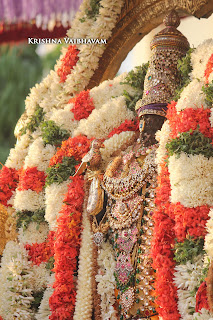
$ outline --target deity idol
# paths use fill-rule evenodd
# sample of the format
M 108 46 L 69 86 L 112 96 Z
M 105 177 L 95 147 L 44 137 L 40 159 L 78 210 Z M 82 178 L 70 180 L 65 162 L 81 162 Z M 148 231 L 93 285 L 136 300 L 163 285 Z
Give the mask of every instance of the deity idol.
M 115 285 L 115 302 L 112 308 L 118 312 L 107 315 L 102 312 L 102 319 L 147 319 L 158 320 L 155 301 L 153 284 L 155 276 L 150 255 L 150 251 L 153 228 L 153 221 L 152 216 L 155 205 L 156 171 L 155 154 L 157 147 L 155 136 L 156 131 L 161 129 L 165 119 L 167 104 L 172 98 L 180 80 L 178 74 L 177 66 L 178 60 L 184 56 L 189 47 L 187 39 L 176 29 L 180 21 L 176 12 L 172 11 L 164 20 L 166 28 L 157 34 L 151 42 L 152 53 L 147 74 L 145 80 L 143 98 L 136 103 L 136 109 L 140 122 L 139 128 L 140 132 L 140 137 L 134 145 L 129 147 L 110 162 L 106 169 L 103 179 L 93 178 L 90 188 L 89 199 L 87 209 L 91 217 L 95 243 L 99 253 L 104 250 L 104 245 L 107 240 L 110 244 L 113 252 Z M 107 272 L 106 265 L 102 273 Z M 99 282 L 99 274 L 95 279 Z M 110 264 L 108 268 L 113 268 Z M 101 278 L 104 279 L 104 273 Z

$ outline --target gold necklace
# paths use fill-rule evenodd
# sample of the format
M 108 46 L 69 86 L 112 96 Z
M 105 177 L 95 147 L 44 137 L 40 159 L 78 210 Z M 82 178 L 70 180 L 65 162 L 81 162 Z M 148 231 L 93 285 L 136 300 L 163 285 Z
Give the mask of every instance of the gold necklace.
M 156 171 L 155 156 L 155 150 L 152 148 L 151 152 L 147 155 L 143 163 L 142 169 L 135 158 L 130 168 L 129 173 L 126 177 L 120 178 L 108 176 L 105 174 L 101 183 L 102 187 L 108 195 L 108 197 L 114 200 L 126 200 L 130 198 L 137 192 L 149 181 L 152 174 Z

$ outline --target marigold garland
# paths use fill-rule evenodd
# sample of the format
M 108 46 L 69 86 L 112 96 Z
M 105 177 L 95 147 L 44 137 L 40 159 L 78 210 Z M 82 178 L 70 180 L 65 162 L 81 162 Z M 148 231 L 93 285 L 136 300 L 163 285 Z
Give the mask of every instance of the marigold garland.
M 60 78 L 60 82 L 65 82 L 67 78 L 67 75 L 71 73 L 71 71 L 76 64 L 79 58 L 78 55 L 79 51 L 76 46 L 77 45 L 70 45 L 67 49 L 67 51 L 65 55 L 61 60 L 61 64 L 57 71 L 57 73 Z
M 27 190 L 29 189 L 37 192 L 37 193 L 41 192 L 45 184 L 46 174 L 43 172 L 38 170 L 37 167 L 29 167 L 27 168 L 21 172 L 18 188 L 19 191 L 23 190 Z
M 51 231 L 49 233 L 46 241 L 42 243 L 33 243 L 32 245 L 26 244 L 25 247 L 28 252 L 29 258 L 29 260 L 33 262 L 35 265 L 39 265 L 43 262 L 47 262 L 50 258 L 54 256 L 54 246 L 55 236 L 55 232 Z
M 7 204 L 7 202 L 11 197 L 17 186 L 19 179 L 19 171 L 16 170 L 16 169 L 5 167 L 7 166 L 3 166 L 0 172 L 0 203 L 6 206 L 11 206 Z
M 206 109 L 200 108 L 197 109 L 189 108 L 184 109 L 183 111 L 177 112 L 176 107 L 175 107 L 177 103 L 173 101 L 168 105 L 167 118 L 168 118 L 171 129 L 171 138 L 173 138 L 177 137 L 179 132 L 186 132 L 190 130 L 195 130 L 199 127 L 200 132 L 209 138 L 213 138 L 213 128 L 212 128 L 210 123 L 209 118 L 211 111 L 210 109 Z
M 90 90 L 86 90 L 81 92 L 73 98 L 71 99 L 70 99 L 69 103 L 73 103 L 74 105 L 71 109 L 74 115 L 74 119 L 79 121 L 82 119 L 88 118 L 88 117 L 95 108 L 93 100 L 94 99 L 90 97 Z
M 56 233 L 55 250 L 55 264 L 54 268 L 56 281 L 53 286 L 54 292 L 49 301 L 52 312 L 49 318 L 52 320 L 69 320 L 73 319 L 76 291 L 75 287 L 76 283 L 75 277 L 75 273 L 77 266 L 77 257 L 79 253 L 80 245 L 80 241 L 82 213 L 84 194 L 83 186 L 84 182 L 83 177 L 75 176 L 69 186 L 68 192 L 65 198 L 66 203 L 61 210 L 61 215 L 58 219 L 58 228 Z

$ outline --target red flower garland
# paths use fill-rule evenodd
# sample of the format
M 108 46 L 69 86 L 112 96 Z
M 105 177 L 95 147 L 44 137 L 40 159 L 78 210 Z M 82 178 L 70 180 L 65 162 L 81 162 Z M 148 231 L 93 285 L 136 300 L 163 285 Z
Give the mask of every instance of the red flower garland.
M 177 112 L 176 107 L 176 102 L 172 101 L 168 106 L 167 117 L 168 118 L 171 129 L 171 137 L 175 139 L 178 135 L 178 133 L 186 132 L 190 130 L 196 130 L 198 126 L 201 133 L 207 137 L 212 138 L 213 138 L 213 128 L 212 128 L 210 123 L 209 118 L 211 111 L 210 109 L 206 109 L 200 108 L 197 109 L 189 108 L 184 109 L 183 111 Z
M 79 51 L 76 46 L 77 45 L 70 45 L 67 49 L 67 51 L 65 55 L 61 60 L 62 62 L 60 67 L 58 68 L 57 73 L 60 78 L 60 82 L 65 82 L 67 78 L 67 74 L 68 76 L 71 72 L 71 71 L 76 64 L 79 58 L 78 55 Z
M 196 294 L 196 306 L 195 311 L 198 312 L 203 308 L 207 310 L 210 310 L 208 302 L 207 293 L 207 286 L 205 280 L 200 286 Z
M 204 74 L 206 81 L 207 84 L 208 82 L 210 74 L 213 72 L 213 53 L 210 57 L 206 66 L 206 69 Z
M 79 255 L 80 245 L 81 224 L 82 216 L 81 212 L 83 207 L 84 193 L 83 187 L 84 183 L 83 177 L 76 176 L 72 180 L 71 184 L 69 185 L 68 192 L 65 198 L 65 204 L 62 209 L 61 214 L 57 221 L 58 223 L 58 228 L 56 233 L 55 250 L 55 266 L 54 268 L 56 281 L 53 286 L 55 290 L 49 301 L 52 312 L 49 318 L 52 320 L 69 320 L 73 319 L 74 308 L 75 304 L 76 288 L 75 273 L 77 266 L 77 256 Z
M 210 209 L 207 205 L 199 206 L 201 207 L 191 208 L 187 208 L 182 205 L 179 203 L 175 204 L 171 204 L 171 208 L 173 208 L 175 220 L 175 226 L 174 228 L 176 237 L 178 241 L 179 242 L 184 241 L 184 239 L 188 236 L 190 236 L 196 239 L 196 238 L 201 237 L 205 237 L 205 236 L 207 232 L 206 227 L 206 223 L 209 218 L 208 214 Z
M 115 134 L 120 134 L 121 132 L 130 131 L 137 131 L 139 127 L 139 121 L 137 117 L 135 120 L 126 120 L 118 127 L 113 129 L 109 134 L 107 138 L 109 138 L 113 136 Z
M 27 169 L 23 170 L 21 176 L 20 174 L 20 179 L 18 187 L 18 190 L 27 190 L 29 189 L 37 192 L 37 193 L 41 192 L 45 184 L 46 174 L 43 172 L 38 170 L 37 167 L 28 167 Z
M 11 206 L 7 204 L 7 201 L 10 200 L 10 199 L 13 194 L 13 190 L 14 192 L 16 188 L 19 180 L 19 171 L 16 170 L 16 169 L 5 167 L 7 166 L 3 166 L 0 172 L 0 203 L 6 206 Z
M 161 170 L 161 172 L 158 178 L 158 187 L 156 190 L 156 201 L 157 209 L 154 213 L 153 218 L 155 224 L 153 234 L 151 254 L 153 261 L 153 267 L 156 271 L 155 288 L 155 293 L 157 297 L 156 303 L 159 304 L 158 312 L 160 316 L 162 316 L 164 320 L 178 320 L 180 317 L 177 306 L 177 289 L 173 281 L 175 262 L 173 259 L 173 253 L 172 249 L 175 242 L 174 240 L 175 236 L 174 229 L 174 215 L 172 209 L 170 211 L 169 200 L 171 189 L 169 181 L 169 173 L 167 167 L 163 163 Z
M 49 166 L 52 166 L 58 163 L 62 162 L 63 157 L 67 156 L 70 157 L 74 157 L 76 161 L 81 161 L 82 158 L 89 150 L 91 140 L 88 139 L 84 136 L 76 136 L 78 137 L 71 138 L 71 137 L 67 140 L 62 142 L 61 148 L 57 151 L 55 155 L 51 158 Z
M 51 231 L 49 233 L 46 241 L 42 243 L 35 243 L 31 245 L 27 244 L 26 243 L 25 247 L 28 252 L 30 262 L 31 260 L 35 265 L 39 265 L 43 262 L 48 262 L 49 259 L 54 256 L 54 246 L 55 236 L 55 232 Z
M 79 120 L 83 119 L 88 118 L 88 117 L 94 109 L 95 107 L 94 108 L 93 98 L 90 97 L 90 90 L 86 90 L 88 91 L 83 91 L 81 92 L 73 98 L 69 100 L 69 103 L 73 103 L 74 105 L 72 109 L 71 107 L 71 111 L 72 111 L 74 115 L 74 119 L 79 121 Z

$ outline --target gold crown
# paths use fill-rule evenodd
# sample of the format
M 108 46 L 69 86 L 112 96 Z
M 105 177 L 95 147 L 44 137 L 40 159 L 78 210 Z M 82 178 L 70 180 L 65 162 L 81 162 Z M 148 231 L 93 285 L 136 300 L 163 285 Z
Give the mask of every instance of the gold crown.
M 136 109 L 139 116 L 146 114 L 156 114 L 165 116 L 166 112 L 166 106 L 174 94 L 176 89 L 180 82 L 177 66 L 178 60 L 183 57 L 189 48 L 189 44 L 188 41 L 184 35 L 176 29 L 180 23 L 179 15 L 173 10 L 165 17 L 164 22 L 166 28 L 156 34 L 150 44 L 152 53 L 144 83 L 144 90 L 142 99 L 136 103 Z

